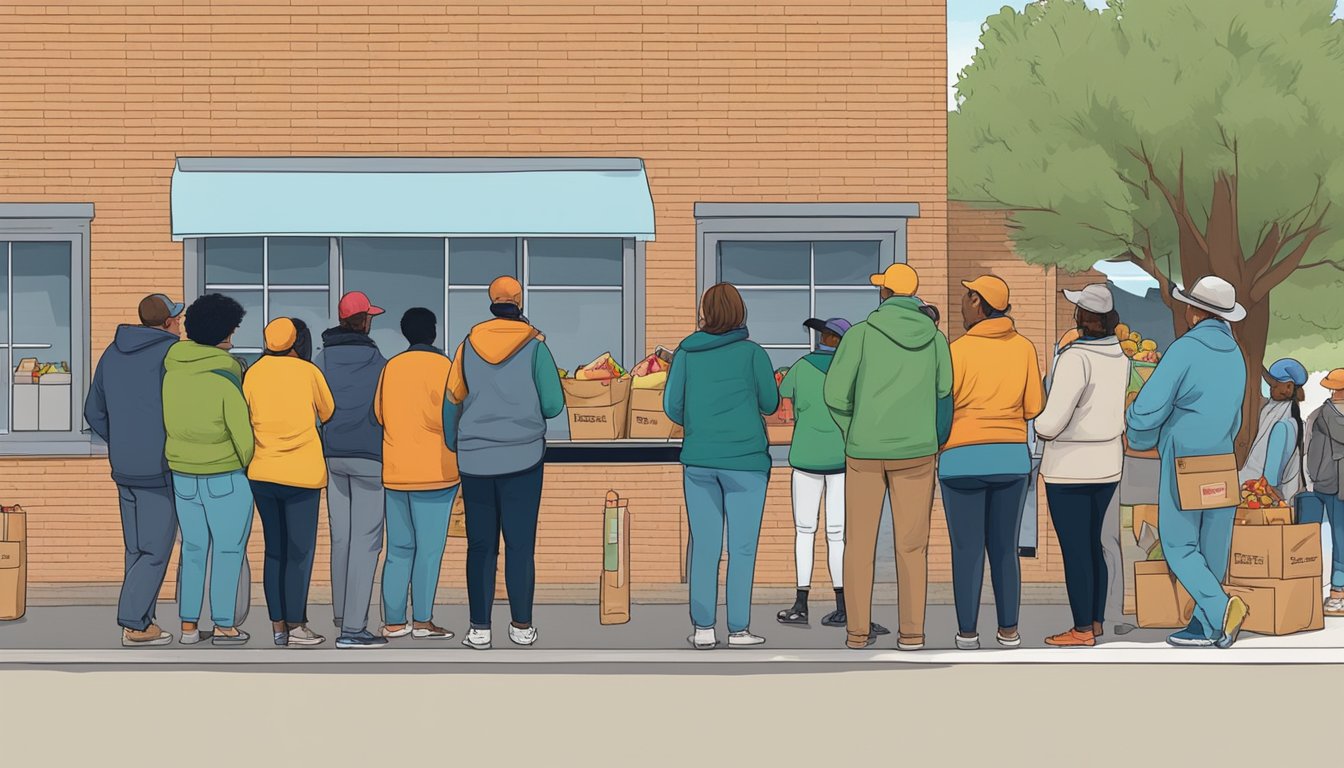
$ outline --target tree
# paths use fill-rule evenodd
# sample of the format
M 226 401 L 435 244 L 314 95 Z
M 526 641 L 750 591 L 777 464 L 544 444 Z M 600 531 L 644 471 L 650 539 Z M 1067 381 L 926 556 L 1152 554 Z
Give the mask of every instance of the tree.
M 1343 328 L 1344 232 L 1344 23 L 1330 21 L 1336 0 L 1110 0 L 1106 9 L 1091 11 L 1079 0 L 1049 0 L 1017 12 L 1007 7 L 986 21 L 975 57 L 957 81 L 959 108 L 949 116 L 949 189 L 955 199 L 1008 208 L 1016 248 L 1027 261 L 1080 271 L 1103 259 L 1133 261 L 1157 280 L 1168 303 L 1172 284 L 1214 273 L 1232 283 L 1249 315 L 1234 328 L 1250 370 L 1237 453 L 1244 460 L 1258 425 L 1260 376 L 1272 326 L 1276 339 L 1316 339 Z M 1271 307 L 1271 299 L 1289 295 L 1295 301 Z M 1175 312 L 1178 333 L 1185 331 L 1183 312 Z

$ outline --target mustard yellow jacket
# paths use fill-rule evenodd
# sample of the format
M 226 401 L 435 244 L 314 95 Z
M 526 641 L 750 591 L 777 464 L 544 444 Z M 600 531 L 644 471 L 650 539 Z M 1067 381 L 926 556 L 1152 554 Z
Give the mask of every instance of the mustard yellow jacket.
M 245 374 L 243 392 L 248 405 L 255 444 L 254 458 L 248 468 L 248 479 L 316 490 L 326 486 L 327 472 L 317 424 L 329 420 L 335 411 L 334 399 L 323 374 L 315 365 L 299 358 L 267 355 L 258 360 Z
M 944 449 L 972 445 L 1027 442 L 1026 422 L 1036 417 L 1044 408 L 1044 387 L 1035 347 L 1029 340 L 1017 333 L 1010 317 L 999 317 L 981 321 L 950 345 L 953 376 L 953 417 L 950 435 Z
M 444 442 L 443 405 L 448 393 L 448 382 L 452 361 L 440 349 L 427 345 L 414 345 L 388 361 L 380 378 L 374 400 L 374 415 L 383 427 L 383 482 L 386 489 L 400 491 L 442 490 L 457 485 L 460 481 L 456 455 Z

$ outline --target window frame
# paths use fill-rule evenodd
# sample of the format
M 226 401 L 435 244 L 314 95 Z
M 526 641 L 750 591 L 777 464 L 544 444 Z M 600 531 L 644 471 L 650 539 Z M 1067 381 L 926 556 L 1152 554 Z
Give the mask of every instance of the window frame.
M 0 203 L 0 242 L 70 242 L 70 249 L 71 421 L 72 428 L 67 431 L 30 431 L 16 432 L 12 430 L 13 362 L 9 363 L 6 408 L 10 408 L 10 430 L 0 434 L 0 455 L 27 456 L 72 455 L 102 455 L 107 449 L 84 422 L 83 410 L 92 377 L 90 352 L 92 343 L 89 306 L 90 288 L 89 275 L 91 223 L 94 217 L 93 203 Z M 3 348 L 6 360 L 14 359 L 10 345 L 15 342 L 7 333 Z

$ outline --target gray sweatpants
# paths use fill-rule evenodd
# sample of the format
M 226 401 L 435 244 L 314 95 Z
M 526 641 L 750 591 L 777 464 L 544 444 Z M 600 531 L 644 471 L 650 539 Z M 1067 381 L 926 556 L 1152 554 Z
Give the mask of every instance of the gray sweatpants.
M 1125 585 L 1125 574 L 1121 544 L 1120 515 L 1120 494 L 1118 489 L 1113 496 L 1104 516 L 1101 534 L 1101 542 L 1108 578 L 1105 618 L 1113 625 L 1128 623 L 1123 612 Z
M 343 634 L 354 634 L 366 630 L 374 582 L 384 537 L 384 496 L 381 475 L 381 463 L 369 459 L 328 457 L 328 505 L 331 546 L 331 578 L 334 619 Z
M 177 522 L 172 486 L 146 488 L 117 485 L 125 548 L 125 565 L 124 578 L 118 601 L 118 625 L 142 633 L 154 621 L 156 604 L 165 578 L 177 531 Z

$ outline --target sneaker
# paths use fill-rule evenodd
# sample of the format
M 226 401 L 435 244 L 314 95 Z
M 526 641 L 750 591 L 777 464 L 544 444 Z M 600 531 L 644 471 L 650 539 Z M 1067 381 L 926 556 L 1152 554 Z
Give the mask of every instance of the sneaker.
M 1206 636 L 1202 623 L 1195 617 L 1186 628 L 1170 635 L 1166 640 L 1168 644 L 1174 647 L 1190 648 L 1201 647 L 1212 647 L 1215 643 Z
M 321 644 L 325 641 L 325 637 L 317 634 L 304 624 L 291 629 L 288 633 L 287 647 L 313 647 Z
M 1063 633 L 1045 638 L 1044 642 L 1049 646 L 1058 647 L 1094 647 L 1096 643 L 1096 637 L 1094 631 L 1080 631 L 1075 628 L 1071 629 Z
M 508 633 L 510 641 L 516 645 L 523 646 L 531 646 L 536 642 L 538 635 L 537 631 L 535 627 L 521 628 L 516 627 L 510 624 Z
M 1237 641 L 1245 621 L 1249 614 L 1249 608 L 1241 597 L 1235 595 L 1230 598 L 1225 614 L 1223 626 L 1223 634 L 1216 643 L 1217 647 L 1223 649 L 1231 648 Z
M 1127 623 L 1113 625 L 1113 630 L 1117 636 L 1123 636 L 1132 632 L 1137 628 L 1135 625 Z
M 167 645 L 173 641 L 173 636 L 156 625 L 151 623 L 145 630 L 139 631 L 123 628 L 121 643 L 123 647 L 146 647 Z
M 964 650 L 968 651 L 980 649 L 980 643 L 978 634 L 972 637 L 963 637 L 959 632 L 955 637 L 956 648 L 959 650 Z
M 245 631 L 238 629 L 236 634 L 231 635 L 222 633 L 216 630 L 212 632 L 212 637 L 211 642 L 213 646 L 220 647 L 241 646 L 247 643 L 251 636 Z
M 765 644 L 765 638 L 753 634 L 748 630 L 742 630 L 742 631 L 730 634 L 728 640 L 728 646 L 731 648 L 738 648 L 759 646 Z
M 179 639 L 179 643 L 183 645 L 194 645 L 211 638 L 214 630 L 203 631 L 198 628 L 190 632 L 183 631 L 180 635 Z
M 922 650 L 925 645 L 923 637 L 914 638 L 898 637 L 897 650 L 910 652 Z
M 409 636 L 412 632 L 412 626 L 407 622 L 406 624 L 386 625 L 382 628 L 380 633 L 382 637 L 391 639 Z
M 469 648 L 477 650 L 488 650 L 492 648 L 491 629 L 485 629 L 471 628 L 462 642 L 463 645 Z
M 273 631 L 273 642 L 276 647 L 287 647 L 288 643 L 289 635 L 288 631 Z
M 870 623 L 870 634 L 881 636 L 890 634 L 890 630 L 881 625 L 874 622 L 875 623 Z
M 1001 647 L 1008 648 L 1017 648 L 1021 646 L 1022 642 L 1020 633 L 1015 632 L 1011 635 L 1005 635 L 1001 630 L 996 632 L 996 640 Z
M 373 648 L 388 645 L 388 639 L 376 636 L 366 630 L 352 634 L 340 634 L 335 643 L 335 647 L 341 649 Z
M 719 643 L 716 636 L 715 629 L 711 628 L 696 628 L 691 636 L 687 638 L 689 643 L 697 650 L 707 650 L 714 649 Z
M 822 625 L 828 627 L 845 627 L 847 623 L 847 612 L 838 609 L 826 615 L 822 620 Z
M 1344 617 L 1344 598 L 1337 598 L 1333 596 L 1324 601 L 1324 615 L 1332 617 Z
M 807 626 L 809 623 L 809 615 L 807 609 L 796 605 L 790 609 L 782 610 L 777 613 L 777 620 L 780 624 L 796 626 Z
M 876 644 L 877 640 L 875 635 L 870 634 L 863 640 L 861 644 L 856 644 L 854 638 L 849 638 L 846 643 L 846 648 L 853 650 L 862 650 Z
M 454 638 L 454 633 L 430 622 L 424 625 L 418 626 L 414 626 L 411 633 L 413 638 L 418 639 L 445 640 Z

